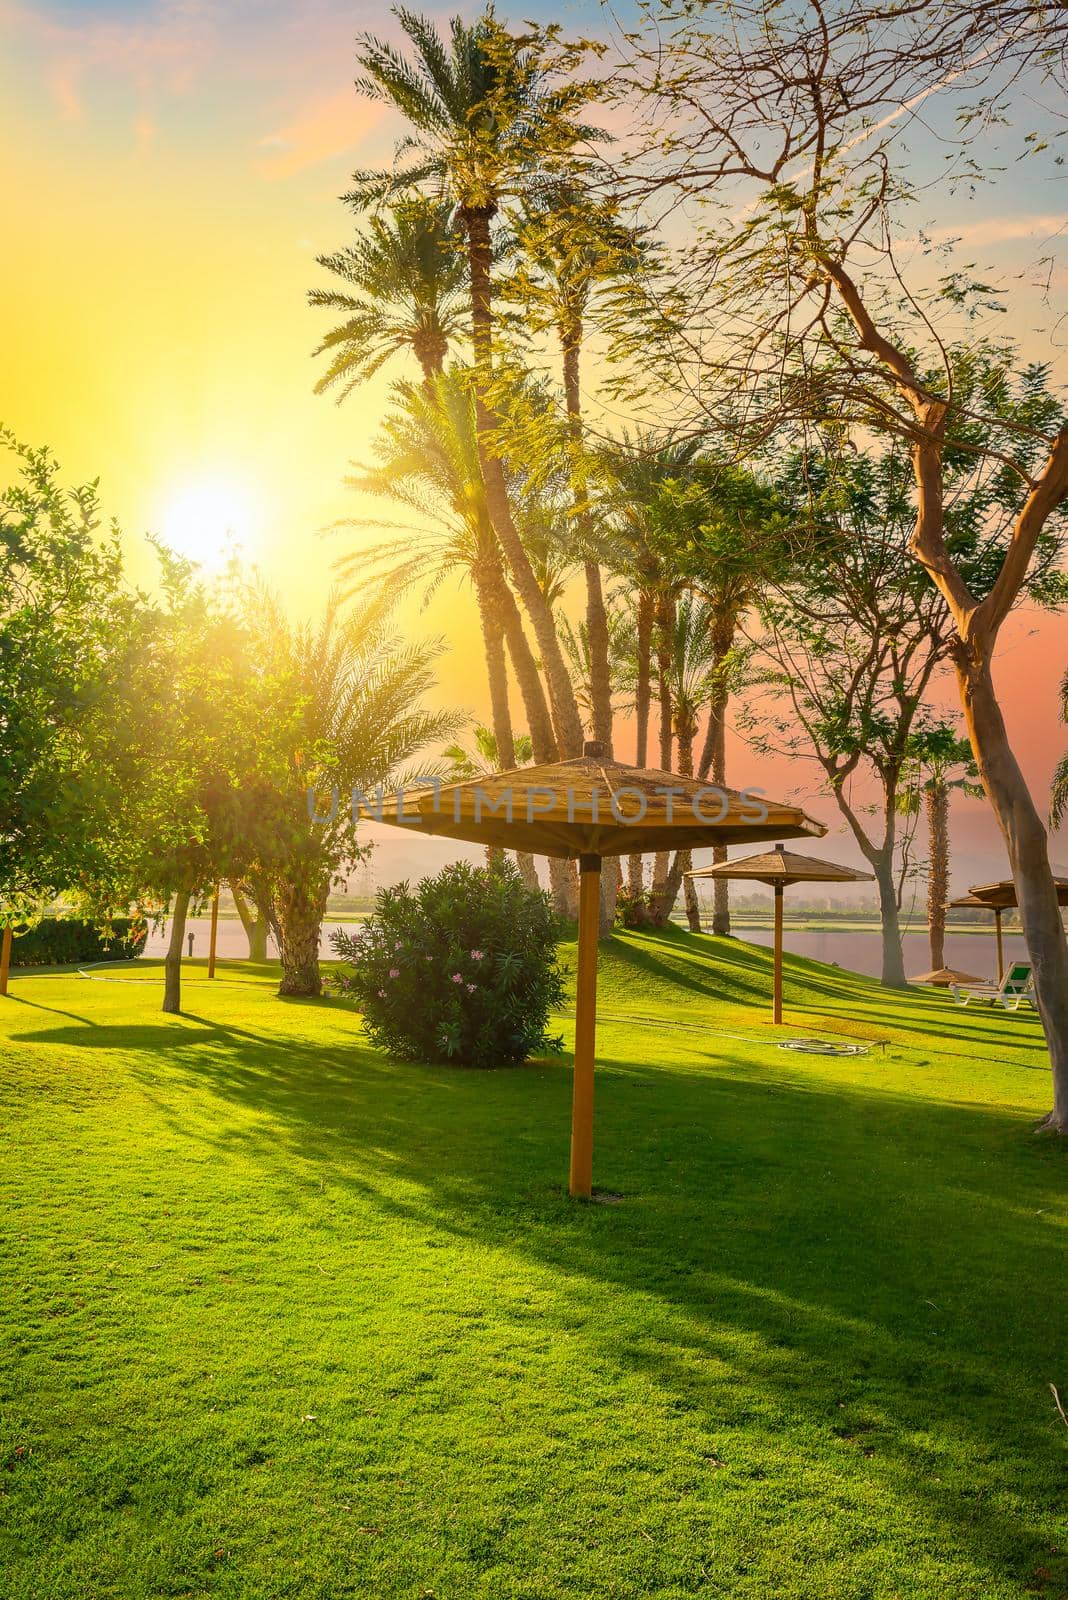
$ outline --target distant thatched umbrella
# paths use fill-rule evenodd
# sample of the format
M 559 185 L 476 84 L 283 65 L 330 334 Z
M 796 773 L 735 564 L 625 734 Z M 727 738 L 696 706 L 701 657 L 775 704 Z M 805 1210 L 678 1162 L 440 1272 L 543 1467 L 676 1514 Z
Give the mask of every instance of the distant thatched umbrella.
M 1002 911 L 1017 907 L 1016 887 L 1013 879 L 1009 878 L 985 885 L 973 886 L 967 895 L 948 903 L 950 908 L 969 907 L 980 907 L 993 911 L 994 915 L 997 952 L 997 982 L 1001 982 L 1005 969 L 1003 955 L 1002 928 Z M 1068 906 L 1068 878 L 1057 876 L 1054 880 L 1059 906 Z
M 948 987 L 953 984 L 964 985 L 980 984 L 986 981 L 974 975 L 967 974 L 955 969 L 945 967 L 909 978 L 910 983 L 921 984 L 938 987 Z
M 744 880 L 760 882 L 773 887 L 775 897 L 774 942 L 773 1019 L 776 1024 L 782 1022 L 783 895 L 786 887 L 801 882 L 841 882 L 872 881 L 872 874 L 857 871 L 851 868 L 787 851 L 778 842 L 773 850 L 702 869 L 695 869 L 689 874 L 692 878 Z
M 722 789 L 671 773 L 629 767 L 604 758 L 599 745 L 590 743 L 581 758 L 488 775 L 457 784 L 415 789 L 365 811 L 379 820 L 433 835 L 579 861 L 580 886 L 570 1193 L 589 1198 L 592 1184 L 592 1131 L 600 870 L 602 857 L 771 839 L 779 835 L 820 837 L 826 830 L 798 809 L 768 801 L 752 793 Z

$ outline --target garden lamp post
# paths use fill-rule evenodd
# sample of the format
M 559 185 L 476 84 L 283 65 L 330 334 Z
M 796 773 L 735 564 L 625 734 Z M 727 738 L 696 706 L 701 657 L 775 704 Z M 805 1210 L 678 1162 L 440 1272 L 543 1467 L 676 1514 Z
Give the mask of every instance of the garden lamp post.
M 781 843 L 776 843 L 774 850 L 700 869 L 693 869 L 688 875 L 694 879 L 722 879 L 752 881 L 768 884 L 774 890 L 773 1021 L 777 1024 L 782 1022 L 783 906 L 784 888 L 800 882 L 843 882 L 872 881 L 872 874 L 857 871 L 851 868 L 786 851 Z
M 826 830 L 798 809 L 766 800 L 759 794 L 722 789 L 672 773 L 626 766 L 602 756 L 600 744 L 587 743 L 581 758 L 483 776 L 457 784 L 414 788 L 376 806 L 364 801 L 361 809 L 367 817 L 437 836 L 578 861 L 580 883 L 570 1183 L 570 1194 L 588 1199 L 591 1194 L 596 1002 L 601 861 L 603 857 L 772 839 L 778 836 L 821 836 Z
M 8 983 L 13 933 L 10 924 L 6 924 L 3 929 L 2 940 L 0 944 L 0 996 L 6 996 L 8 992 Z

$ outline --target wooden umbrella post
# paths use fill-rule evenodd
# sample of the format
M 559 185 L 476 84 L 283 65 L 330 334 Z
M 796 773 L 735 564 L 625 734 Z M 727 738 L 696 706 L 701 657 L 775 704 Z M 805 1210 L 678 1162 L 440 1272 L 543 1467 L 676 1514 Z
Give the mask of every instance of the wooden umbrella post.
M 1003 952 L 1002 920 L 1002 908 L 994 908 L 997 955 L 997 984 L 1001 983 L 1003 979 L 1005 970 Z
M 579 857 L 580 877 L 572 1122 L 569 1193 L 574 1197 L 590 1199 L 592 1191 L 592 1167 L 597 968 L 599 932 L 601 859 L 599 855 L 584 854 Z
M 3 929 L 2 946 L 0 950 L 0 996 L 6 996 L 8 992 L 8 982 L 12 941 L 12 932 L 10 924 Z
M 783 983 L 782 978 L 783 956 L 783 907 L 784 885 L 777 882 L 774 886 L 774 944 L 773 975 L 773 1020 L 777 1025 L 782 1023 L 782 999 Z
M 211 916 L 208 967 L 207 977 L 212 980 L 215 976 L 216 954 L 219 907 L 219 887 L 216 883 L 213 898 Z

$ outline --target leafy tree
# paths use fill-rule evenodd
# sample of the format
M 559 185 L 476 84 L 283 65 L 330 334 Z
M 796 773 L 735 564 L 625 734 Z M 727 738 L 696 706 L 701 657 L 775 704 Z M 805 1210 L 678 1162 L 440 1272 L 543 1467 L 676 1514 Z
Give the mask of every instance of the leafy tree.
M 117 885 L 123 873 L 113 820 L 114 802 L 126 779 L 128 763 L 105 760 L 105 733 L 139 674 L 138 646 L 145 603 L 125 582 L 117 527 L 105 527 L 95 483 L 65 489 L 49 450 L 22 445 L 5 430 L 0 441 L 15 465 L 15 478 L 0 495 L 0 923 L 22 922 L 58 893 L 77 898 L 96 885 L 101 902 L 114 900 L 106 885 Z
M 138 639 L 138 674 L 122 706 L 114 709 L 104 744 L 108 763 L 117 770 L 127 767 L 126 780 L 115 797 L 111 834 L 120 841 L 122 898 L 142 904 L 170 905 L 171 931 L 165 962 L 164 1012 L 181 1011 L 181 969 L 186 920 L 191 906 L 225 878 L 239 878 L 274 824 L 265 804 L 271 772 L 271 748 L 262 730 L 286 716 L 276 690 L 254 661 L 251 635 L 222 594 L 199 583 L 193 565 L 158 547 L 162 576 L 160 601 L 148 613 Z
M 1068 953 L 1042 820 L 1009 741 L 991 670 L 1001 630 L 1027 582 L 1044 534 L 1056 524 L 1068 495 L 1068 423 L 1040 368 L 1019 370 L 1012 352 L 975 336 L 975 318 L 1001 303 L 950 245 L 935 283 L 920 281 L 900 258 L 898 240 L 917 234 L 916 187 L 903 159 L 901 119 L 913 92 L 948 86 L 911 30 L 886 29 L 886 14 L 841 3 L 786 9 L 774 0 L 742 0 L 725 12 L 677 10 L 681 25 L 666 39 L 661 17 L 647 36 L 633 39 L 626 86 L 651 108 L 644 150 L 631 145 L 625 185 L 645 205 L 654 194 L 697 196 L 701 214 L 676 285 L 690 303 L 687 317 L 662 318 L 651 351 L 665 346 L 663 372 L 673 359 L 690 423 L 728 432 L 736 449 L 751 450 L 786 427 L 809 428 L 813 419 L 831 420 L 857 444 L 873 434 L 901 441 L 910 453 L 915 512 L 902 546 L 938 588 L 952 621 L 947 643 L 974 757 L 1003 834 L 1014 877 L 1054 1079 L 1049 1128 L 1068 1132 Z M 971 461 L 973 484 L 995 484 L 999 506 L 988 581 L 969 578 L 953 540 L 949 479 L 963 456 Z M 975 176 L 968 139 L 949 147 L 948 176 Z M 995 24 L 980 60 L 1003 60 Z

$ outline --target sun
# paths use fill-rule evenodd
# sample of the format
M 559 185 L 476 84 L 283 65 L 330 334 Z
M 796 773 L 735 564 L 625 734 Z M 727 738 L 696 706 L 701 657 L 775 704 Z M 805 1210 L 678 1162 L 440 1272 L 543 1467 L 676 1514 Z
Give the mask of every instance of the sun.
M 249 545 L 255 543 L 259 534 L 260 513 L 257 494 L 251 485 L 224 474 L 201 477 L 178 486 L 165 498 L 159 526 L 162 540 L 170 549 L 207 569 L 219 569 L 239 550 L 247 553 Z

